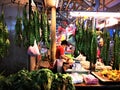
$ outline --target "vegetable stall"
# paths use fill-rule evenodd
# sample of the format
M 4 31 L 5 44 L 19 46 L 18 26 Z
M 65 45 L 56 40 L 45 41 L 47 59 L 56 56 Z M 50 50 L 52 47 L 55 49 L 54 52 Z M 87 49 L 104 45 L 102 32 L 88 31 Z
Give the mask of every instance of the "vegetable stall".
M 97 24 L 99 25 L 98 21 L 103 17 L 108 18 L 105 13 L 102 17 L 100 12 L 88 12 L 89 14 L 81 15 L 87 12 L 73 12 L 69 13 L 72 18 L 73 22 L 71 22 L 65 17 L 63 18 L 67 20 L 68 26 L 64 22 L 62 26 L 61 24 L 62 30 L 70 31 L 74 30 L 72 34 L 67 36 L 68 41 L 72 38 L 74 39 L 74 45 L 70 43 L 71 46 L 69 50 L 74 49 L 74 53 L 66 52 L 65 54 L 70 55 L 74 62 L 64 62 L 62 68 L 64 73 L 54 72 L 54 66 L 56 59 L 55 55 L 56 51 L 57 42 L 56 44 L 57 28 L 57 20 L 56 18 L 58 14 L 60 14 L 58 6 L 58 0 L 43 0 L 43 5 L 41 11 L 35 6 L 31 6 L 31 0 L 29 0 L 29 9 L 27 9 L 28 3 L 25 4 L 23 10 L 23 15 L 24 16 L 20 17 L 20 2 L 18 2 L 18 10 L 15 27 L 15 38 L 14 36 L 16 46 L 20 47 L 24 46 L 26 51 L 28 55 L 28 63 L 27 61 L 28 66 L 27 70 L 23 69 L 13 74 L 6 76 L 0 75 L 0 90 L 4 90 L 8 89 L 13 90 L 27 90 L 25 89 L 36 90 L 78 90 L 82 88 L 92 89 L 103 88 L 111 89 L 120 87 L 119 83 L 120 83 L 120 48 L 119 50 L 120 42 L 120 37 L 119 35 L 120 31 L 118 27 L 113 35 L 112 39 L 107 31 L 108 27 L 106 23 L 102 29 L 102 31 L 97 28 Z M 3 12 L 0 19 L 1 24 L 0 30 L 2 30 L 2 35 L 0 32 L 0 46 L 5 47 L 8 49 L 9 45 L 8 34 L 3 18 Z M 98 44 L 100 43 L 101 37 L 104 41 L 104 45 L 100 48 L 101 52 L 99 58 L 97 57 Z M 6 51 L 0 48 L 0 58 L 6 55 L 1 51 Z M 114 43 L 111 49 L 111 41 L 115 42 Z M 117 15 L 112 17 L 119 18 Z M 114 12 L 111 16 L 116 15 Z M 48 65 L 45 63 L 44 62 L 48 62 Z M 92 17 L 91 14 L 92 13 L 94 14 Z M 108 21 L 106 19 L 103 21 Z M 94 15 L 98 15 L 99 16 L 94 16 Z M 51 23 L 48 22 L 51 20 Z M 116 24 L 119 26 L 119 23 Z M 71 0 L 69 0 L 70 4 Z M 101 59 L 100 63 L 99 59 Z M 39 65 L 42 64 L 42 66 Z M 55 68 L 58 69 L 58 67 Z M 28 13 L 29 10 L 29 15 Z M 112 56 L 111 54 L 112 51 Z

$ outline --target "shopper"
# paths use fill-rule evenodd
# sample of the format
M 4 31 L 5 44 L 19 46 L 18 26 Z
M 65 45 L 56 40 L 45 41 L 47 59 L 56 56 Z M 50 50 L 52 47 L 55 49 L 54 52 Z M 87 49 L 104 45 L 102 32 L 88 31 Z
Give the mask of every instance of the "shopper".
M 60 45 L 63 40 L 66 40 L 66 34 L 65 29 L 60 26 L 58 27 L 57 38 L 56 36 L 57 40 L 57 45 Z
M 103 62 L 102 59 L 100 55 L 101 55 L 101 48 L 103 47 L 104 43 L 104 42 L 103 38 L 100 38 L 98 43 L 97 52 L 97 58 L 99 62 Z

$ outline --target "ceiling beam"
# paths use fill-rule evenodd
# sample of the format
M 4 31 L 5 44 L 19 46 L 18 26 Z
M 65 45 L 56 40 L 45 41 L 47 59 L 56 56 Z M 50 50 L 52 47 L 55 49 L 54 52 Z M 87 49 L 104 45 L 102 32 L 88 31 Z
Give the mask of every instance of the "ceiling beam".
M 103 9 L 104 12 L 105 8 L 108 9 L 107 5 L 113 2 L 114 2 L 114 0 L 110 0 L 110 1 L 106 3 L 106 0 L 103 0 L 102 4 L 100 1 L 101 8 L 100 6 L 100 9 Z
M 66 6 L 65 10 L 67 10 L 71 1 L 72 0 L 69 0 Z

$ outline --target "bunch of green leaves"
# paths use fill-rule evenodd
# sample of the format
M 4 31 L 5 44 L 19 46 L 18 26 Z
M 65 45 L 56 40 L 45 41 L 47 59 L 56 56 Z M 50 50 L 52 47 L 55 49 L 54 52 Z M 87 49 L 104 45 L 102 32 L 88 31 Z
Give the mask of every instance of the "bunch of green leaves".
M 9 35 L 8 29 L 5 23 L 4 18 L 4 13 L 2 10 L 2 13 L 0 17 L 0 58 L 4 58 L 8 53 L 8 50 L 10 46 Z
M 0 90 L 6 90 L 6 86 L 8 86 L 8 83 L 6 77 L 0 74 Z
M 101 58 L 102 58 L 105 65 L 109 65 L 109 57 L 107 56 L 109 56 L 110 42 L 110 36 L 109 31 L 108 33 L 105 29 L 103 32 L 103 36 L 104 44 L 102 48 L 101 49 Z
M 119 50 L 120 43 L 120 39 L 119 32 L 116 31 L 114 38 L 114 58 L 113 69 L 117 69 L 118 70 L 119 69 L 120 59 L 120 48 Z
M 75 90 L 75 88 L 73 84 L 72 79 L 69 75 L 70 74 L 66 74 L 56 73 L 54 76 L 54 78 L 52 84 L 51 90 Z
M 29 71 L 24 69 L 17 72 L 18 73 L 12 74 L 6 77 L 2 76 L 0 76 L 0 90 L 28 90 L 26 89 L 31 90 L 75 90 L 75 88 L 72 82 L 72 78 L 67 74 L 63 74 L 59 73 L 55 74 L 49 69 L 44 68 L 42 69 L 36 70 L 29 72 Z
M 31 76 L 29 72 L 29 71 L 22 69 L 24 70 L 21 70 L 14 74 L 10 74 L 12 75 L 8 76 L 8 79 L 11 83 L 11 87 L 10 85 L 11 90 L 25 90 L 33 88 L 31 87 L 31 83 L 32 81 Z

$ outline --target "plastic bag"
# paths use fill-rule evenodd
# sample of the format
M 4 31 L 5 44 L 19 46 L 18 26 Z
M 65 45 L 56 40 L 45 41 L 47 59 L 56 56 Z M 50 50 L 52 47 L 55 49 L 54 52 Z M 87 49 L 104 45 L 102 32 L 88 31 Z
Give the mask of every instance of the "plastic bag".
M 30 55 L 40 55 L 39 49 L 37 44 L 35 39 L 34 41 L 34 45 L 33 46 L 29 46 L 27 54 L 28 53 Z

